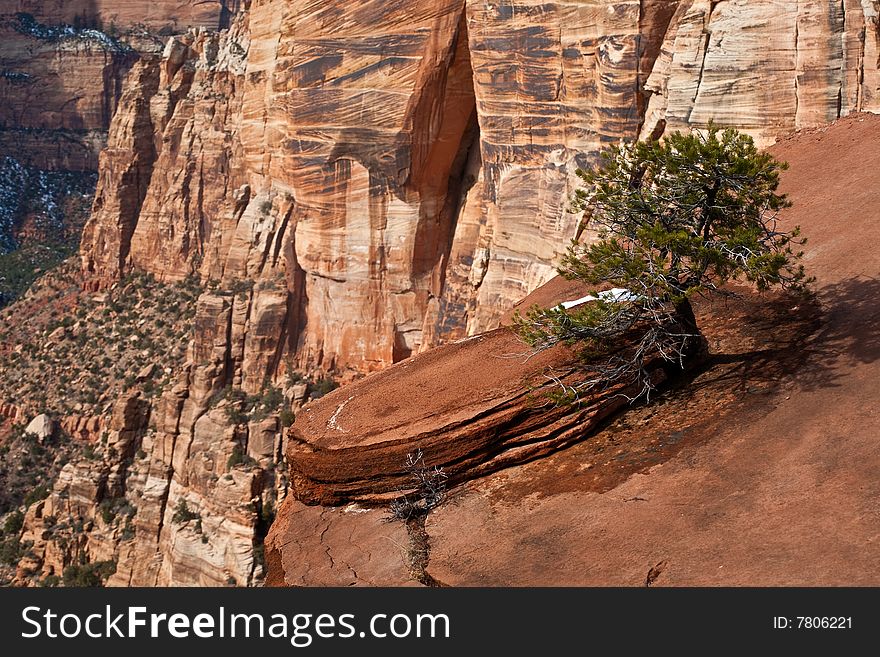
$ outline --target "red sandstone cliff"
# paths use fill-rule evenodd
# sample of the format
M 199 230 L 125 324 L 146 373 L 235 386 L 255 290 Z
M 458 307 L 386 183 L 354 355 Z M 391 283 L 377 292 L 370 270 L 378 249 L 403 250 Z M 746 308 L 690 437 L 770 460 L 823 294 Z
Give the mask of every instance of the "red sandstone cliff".
M 226 284 L 239 279 L 270 282 L 283 292 L 255 293 L 246 321 L 275 328 L 243 349 L 246 386 L 291 367 L 375 371 L 432 345 L 493 327 L 511 304 L 547 280 L 577 221 L 565 207 L 576 165 L 587 163 L 605 143 L 705 124 L 710 120 L 747 129 L 764 144 L 793 129 L 819 125 L 854 110 L 876 108 L 878 77 L 876 11 L 874 2 L 818 3 L 655 1 L 560 5 L 525 2 L 491 4 L 464 0 L 381 2 L 314 8 L 308 3 L 255 0 L 230 31 L 218 36 L 185 37 L 168 44 L 163 62 L 148 77 L 162 76 L 157 88 L 134 75 L 113 132 L 125 145 L 106 154 L 96 207 L 82 247 L 84 270 L 95 286 L 107 285 L 128 269 L 143 269 L 173 281 L 194 272 Z M 134 143 L 133 126 L 156 137 Z M 130 191 L 131 166 L 139 170 L 137 192 Z
M 207 2 L 176 0 L 169 2 L 151 2 L 92 0 L 17 0 L 5 5 L 0 13 L 0 98 L 0 155 L 14 155 L 21 164 L 46 169 L 93 171 L 97 169 L 99 152 L 105 143 L 106 133 L 122 92 L 122 81 L 139 54 L 154 55 L 161 51 L 163 35 L 184 31 L 191 27 L 218 29 L 227 25 L 239 7 L 238 0 Z
M 99 37 L 97 32 L 81 33 L 63 38 L 47 38 L 28 31 L 26 23 L 9 14 L 0 16 L 0 107 L 0 154 L 15 156 L 23 165 L 49 169 L 92 171 L 97 170 L 97 158 L 122 89 L 122 82 L 136 54 L 123 44 Z
M 172 385 L 145 409 L 127 396 L 100 420 L 135 456 L 106 451 L 99 462 L 71 462 L 46 502 L 30 511 L 25 530 L 37 536 L 43 513 L 74 508 L 95 523 L 83 547 L 91 558 L 119 561 L 111 584 L 242 584 L 260 581 L 256 552 L 265 510 L 288 492 L 284 451 L 294 461 L 294 493 L 310 502 L 347 500 L 351 489 L 315 485 L 338 474 L 368 499 L 399 485 L 399 463 L 380 462 L 384 490 L 370 492 L 369 455 L 354 452 L 365 473 L 334 469 L 333 454 L 309 458 L 307 440 L 287 448 L 279 413 L 243 421 L 220 397 L 232 391 L 255 395 L 274 382 L 290 401 L 304 394 L 290 376 L 324 370 L 349 375 L 380 370 L 429 348 L 495 327 L 512 304 L 548 280 L 578 220 L 566 211 L 575 171 L 611 141 L 703 126 L 711 119 L 748 130 L 765 145 L 792 129 L 816 126 L 858 109 L 877 110 L 877 2 L 716 2 L 652 0 L 570 4 L 468 0 L 364 0 L 344 5 L 297 0 L 254 0 L 238 4 L 175 2 L 141 3 L 21 3 L 45 22 L 92 14 L 106 21 L 147 21 L 154 30 L 182 32 L 165 40 L 161 56 L 135 62 L 119 94 L 112 67 L 102 90 L 57 113 L 58 120 L 94 118 L 110 96 L 119 100 L 99 166 L 98 192 L 80 252 L 86 289 L 97 299 L 130 271 L 146 271 L 167 282 L 198 274 L 205 288 L 196 305 L 192 342 Z M 383 512 L 352 507 L 307 507 L 292 497 L 275 533 L 274 559 L 290 544 L 307 554 L 335 535 L 359 536 L 377 556 L 386 540 L 373 530 Z M 547 438 L 547 450 L 566 442 L 569 418 L 553 417 L 554 424 L 504 433 L 505 447 Z M 129 536 L 98 521 L 99 505 L 108 498 L 136 505 Z M 409 574 L 384 554 L 373 576 L 357 568 L 366 583 L 405 582 Z M 484 418 L 482 437 L 452 422 L 443 429 L 480 455 L 493 420 Z M 57 542 L 42 543 L 44 573 L 65 562 Z M 286 565 L 275 581 L 318 583 L 330 582 Z M 488 392 L 488 407 L 522 417 Z M 367 558 L 348 545 L 335 546 L 346 558 Z M 182 504 L 200 519 L 180 522 Z M 399 445 L 381 456 L 386 461 L 403 453 Z M 222 30 L 180 30 L 183 23 Z M 382 524 L 396 541 L 400 530 Z
M 165 30 L 177 32 L 190 27 L 201 27 L 215 30 L 227 26 L 230 18 L 245 3 L 240 0 L 9 0 L 9 13 L 23 12 L 29 13 L 42 22 L 50 24 L 85 24 L 96 22 L 107 29 L 112 25 L 119 29 L 131 26 L 142 26 L 154 31 Z

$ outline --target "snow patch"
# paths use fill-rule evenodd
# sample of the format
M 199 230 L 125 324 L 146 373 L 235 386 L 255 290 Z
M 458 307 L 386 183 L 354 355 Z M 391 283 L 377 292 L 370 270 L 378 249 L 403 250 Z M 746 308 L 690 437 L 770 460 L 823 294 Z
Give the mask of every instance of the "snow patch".
M 22 13 L 16 13 L 16 22 L 13 28 L 20 33 L 39 39 L 53 41 L 71 39 L 77 39 L 84 40 L 99 44 L 108 51 L 123 53 L 134 52 L 133 48 L 99 30 L 90 28 L 77 28 L 68 24 L 53 26 L 45 25 L 37 21 L 32 14 Z
M 614 303 L 631 302 L 638 301 L 641 297 L 624 288 L 612 288 L 612 289 L 600 292 L 596 296 L 588 295 L 579 299 L 563 302 L 556 307 L 567 310 L 574 307 L 593 301 L 601 300 Z
M 343 512 L 349 514 L 360 514 L 369 513 L 371 509 L 362 507 L 355 503 L 352 503 L 347 506 L 343 508 Z

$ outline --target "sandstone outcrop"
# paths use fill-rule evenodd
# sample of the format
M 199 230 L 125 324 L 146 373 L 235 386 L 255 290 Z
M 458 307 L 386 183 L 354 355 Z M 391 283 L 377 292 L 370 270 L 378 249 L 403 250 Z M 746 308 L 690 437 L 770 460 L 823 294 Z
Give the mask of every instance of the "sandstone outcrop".
M 243 320 L 270 330 L 245 342 L 241 360 L 247 389 L 267 376 L 278 381 L 289 368 L 360 372 L 378 370 L 437 344 L 493 328 L 513 303 L 549 279 L 567 240 L 577 231 L 577 218 L 566 211 L 576 166 L 587 164 L 604 145 L 621 139 L 705 126 L 710 120 L 747 129 L 764 144 L 791 130 L 820 124 L 854 110 L 877 108 L 876 13 L 873 2 L 819 3 L 655 1 L 563 5 L 407 0 L 390 7 L 374 2 L 306 11 L 308 3 L 256 0 L 219 36 L 186 37 L 167 45 L 158 90 L 128 91 L 114 129 L 124 134 L 149 103 L 153 123 L 155 156 L 147 143 L 134 150 L 138 161 L 156 160 L 134 195 L 124 169 L 107 160 L 102 196 L 132 199 L 124 211 L 98 204 L 82 249 L 84 265 L 96 288 L 108 284 L 130 267 L 175 280 L 194 272 L 227 286 L 242 280 L 257 284 Z
M 201 27 L 215 30 L 227 27 L 231 16 L 246 4 L 246 0 L 152 0 L 146 2 L 142 0 L 11 0 L 5 4 L 10 5 L 9 12 L 25 12 L 48 24 L 69 24 L 94 25 L 107 28 L 123 29 L 134 26 L 141 26 L 154 31 L 184 31 L 188 27 Z
M 0 15 L 0 95 L 5 100 L 0 106 L 0 153 L 13 156 L 24 165 L 48 169 L 91 171 L 97 170 L 98 155 L 121 93 L 123 79 L 136 56 L 133 50 L 94 32 L 81 32 L 64 37 L 50 38 L 28 29 L 28 24 L 14 15 Z
M 628 404 L 627 395 L 636 394 L 624 385 L 612 386 L 573 405 L 555 403 L 549 395 L 562 385 L 571 386 L 589 377 L 576 352 L 562 345 L 533 355 L 510 328 L 502 328 L 426 352 L 375 375 L 342 388 L 303 408 L 288 436 L 287 459 L 291 475 L 291 492 L 295 498 L 310 504 L 338 504 L 351 501 L 379 502 L 412 487 L 412 474 L 407 469 L 407 455 L 420 453 L 426 467 L 441 467 L 451 484 L 463 481 L 527 460 L 537 458 L 586 436 L 607 417 Z M 645 364 L 658 384 L 666 377 L 660 364 L 656 362 Z M 582 297 L 586 291 L 580 288 L 574 297 L 557 297 L 556 302 Z M 574 287 L 553 280 L 551 287 L 557 289 Z
M 529 508 L 528 498 L 578 490 L 605 492 L 623 484 L 629 477 L 674 457 L 709 417 L 717 424 L 742 409 L 744 389 L 762 395 L 783 369 L 793 373 L 802 362 L 788 353 L 786 362 L 773 362 L 815 330 L 814 312 L 807 303 L 799 312 L 785 295 L 760 296 L 740 289 L 741 298 L 696 306 L 701 325 L 718 356 L 687 374 L 684 387 L 667 386 L 664 396 L 650 404 L 629 407 L 625 398 L 601 394 L 576 406 L 557 405 L 546 396 L 556 380 L 571 381 L 580 363 L 565 347 L 530 357 L 525 347 L 505 328 L 432 350 L 344 388 L 304 408 L 288 435 L 291 489 L 265 542 L 269 585 L 327 585 L 339 581 L 336 571 L 320 568 L 309 569 L 324 551 L 344 550 L 346 532 L 358 532 L 360 542 L 378 543 L 385 525 L 352 519 L 345 510 L 353 504 L 367 505 L 388 519 L 394 517 L 392 500 L 417 499 L 420 494 L 407 467 L 407 455 L 417 453 L 424 459 L 420 467 L 443 469 L 446 501 L 428 514 L 421 529 L 407 522 L 409 549 L 371 553 L 371 564 L 399 560 L 412 565 L 414 550 L 424 550 L 426 570 L 410 569 L 411 578 L 426 585 L 441 585 L 456 581 L 446 568 L 437 567 L 436 524 L 448 516 L 461 526 L 471 526 L 458 507 L 461 499 L 497 508 L 511 495 L 526 499 L 518 504 Z M 583 296 L 582 285 L 555 278 L 524 299 L 522 305 L 551 305 Z M 317 519 L 332 518 L 335 538 L 321 537 L 321 552 L 311 532 Z M 738 380 L 736 373 L 754 349 L 767 355 Z M 468 582 L 504 585 L 502 577 Z M 493 518 L 482 519 L 491 534 Z M 712 428 L 700 428 L 705 441 Z M 377 584 L 392 585 L 394 580 L 379 580 Z

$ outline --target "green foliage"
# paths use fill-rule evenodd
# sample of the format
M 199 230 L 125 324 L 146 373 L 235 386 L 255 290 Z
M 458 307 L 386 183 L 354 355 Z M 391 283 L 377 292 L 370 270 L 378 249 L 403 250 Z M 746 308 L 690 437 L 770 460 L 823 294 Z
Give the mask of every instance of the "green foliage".
M 23 526 L 24 516 L 22 512 L 18 510 L 16 510 L 8 514 L 4 522 L 3 529 L 3 534 L 7 535 L 18 534 L 21 530 Z
M 231 469 L 239 465 L 247 467 L 257 466 L 257 462 L 247 454 L 241 446 L 236 445 L 233 450 L 227 462 L 227 469 Z
M 571 310 L 534 308 L 514 320 L 521 338 L 539 350 L 561 342 L 578 343 L 590 361 L 612 356 L 610 364 L 601 368 L 584 383 L 565 391 L 572 398 L 582 390 L 619 383 L 641 385 L 636 399 L 653 389 L 645 364 L 654 357 L 679 364 L 705 346 L 689 301 L 696 296 L 714 292 L 731 280 L 749 281 L 761 291 L 775 286 L 804 291 L 809 283 L 795 247 L 805 243 L 797 226 L 785 233 L 778 224 L 778 212 L 791 204 L 777 191 L 780 173 L 788 166 L 758 150 L 749 136 L 711 124 L 705 134 L 672 133 L 663 140 L 616 145 L 602 154 L 601 165 L 590 171 L 577 171 L 584 184 L 573 199 L 573 209 L 585 213 L 583 227 L 595 231 L 597 239 L 588 245 L 573 239 L 558 271 L 565 277 L 591 285 L 608 284 L 627 292 L 614 298 L 604 297 Z
M 286 428 L 291 426 L 295 420 L 295 415 L 293 411 L 289 409 L 285 408 L 280 411 L 279 417 L 282 427 Z
M 245 300 L 248 294 L 253 290 L 255 283 L 253 280 L 237 279 L 232 284 L 229 289 L 232 294 L 239 297 L 241 300 Z
M 67 566 L 63 571 L 63 582 L 65 587 L 101 587 L 106 579 L 116 571 L 116 561 L 100 561 L 98 562 Z
M 249 418 L 248 414 L 244 412 L 237 406 L 229 405 L 224 410 L 226 417 L 230 424 L 235 425 L 243 424 L 248 422 Z
M 16 534 L 11 536 L 7 536 L 0 541 L 0 563 L 13 566 L 17 564 L 20 559 L 25 555 L 32 545 L 32 542 L 21 542 Z
M 181 498 L 178 503 L 172 518 L 172 523 L 177 524 L 182 524 L 194 520 L 201 520 L 200 514 L 194 511 L 190 510 L 185 499 Z
M 216 399 L 217 401 L 225 399 L 228 403 L 224 410 L 228 422 L 233 425 L 244 424 L 248 422 L 250 416 L 243 409 L 244 406 L 253 404 L 254 400 L 239 388 L 228 387 L 217 394 Z M 214 402 L 213 398 L 210 403 Z
M 574 208 L 585 212 L 589 223 L 599 234 L 599 241 L 586 247 L 573 242 L 560 270 L 567 276 L 596 284 L 605 281 L 622 285 L 652 299 L 675 299 L 689 297 L 702 290 L 712 289 L 732 279 L 743 277 L 763 290 L 775 285 L 793 286 L 804 282 L 805 274 L 791 245 L 801 244 L 798 227 L 787 233 L 778 229 L 777 212 L 790 204 L 784 195 L 776 194 L 780 174 L 788 165 L 776 161 L 771 155 L 759 151 L 750 137 L 730 128 L 723 131 L 711 125 L 706 135 L 673 133 L 662 142 L 641 142 L 616 146 L 604 153 L 601 167 L 590 171 L 577 171 L 586 186 L 575 193 Z
M 110 525 L 116 517 L 116 510 L 114 504 L 114 500 L 110 499 L 103 499 L 99 505 L 99 510 L 102 520 L 106 525 Z
M 24 505 L 29 506 L 37 502 L 47 498 L 51 490 L 50 484 L 40 484 L 27 494 L 24 499 Z
M 340 386 L 335 380 L 328 376 L 309 383 L 308 391 L 309 389 L 309 398 L 313 400 L 322 397 Z
M 230 424 L 235 425 L 245 424 L 252 420 L 262 420 L 276 413 L 282 420 L 282 425 L 286 418 L 292 423 L 292 413 L 286 407 L 286 400 L 282 390 L 271 385 L 267 385 L 260 394 L 249 395 L 239 388 L 228 387 L 215 393 L 209 401 L 209 407 L 213 407 L 223 401 L 228 402 L 224 409 L 227 420 Z
M 276 411 L 285 401 L 284 396 L 281 390 L 273 386 L 269 386 L 265 390 L 261 399 L 261 402 L 264 407 L 270 411 Z

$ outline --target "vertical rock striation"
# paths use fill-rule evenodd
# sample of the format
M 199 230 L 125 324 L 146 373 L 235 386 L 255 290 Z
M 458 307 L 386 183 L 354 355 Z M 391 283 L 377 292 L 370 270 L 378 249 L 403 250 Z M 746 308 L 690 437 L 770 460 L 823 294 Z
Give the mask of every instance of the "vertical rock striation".
M 196 273 L 227 286 L 238 280 L 268 282 L 272 291 L 264 296 L 258 284 L 244 317 L 263 332 L 244 343 L 241 358 L 249 382 L 280 375 L 286 366 L 341 371 L 373 371 L 444 341 L 491 328 L 511 304 L 548 279 L 578 220 L 566 210 L 576 168 L 590 163 L 602 146 L 620 139 L 662 135 L 665 130 L 699 128 L 711 121 L 747 129 L 763 144 L 792 129 L 822 124 L 850 111 L 875 109 L 877 90 L 877 10 L 875 2 L 717 2 L 661 0 L 565 3 L 408 0 L 392 4 L 367 0 L 340 8 L 305 1 L 254 0 L 225 33 L 182 36 L 168 43 L 160 65 L 158 89 L 133 77 L 113 130 L 135 155 L 135 163 L 119 164 L 108 150 L 95 213 L 83 244 L 83 263 L 96 288 L 110 283 L 128 268 L 143 269 L 170 280 Z M 135 143 L 136 124 L 155 137 Z

